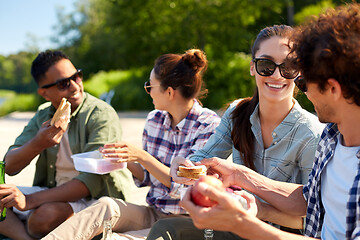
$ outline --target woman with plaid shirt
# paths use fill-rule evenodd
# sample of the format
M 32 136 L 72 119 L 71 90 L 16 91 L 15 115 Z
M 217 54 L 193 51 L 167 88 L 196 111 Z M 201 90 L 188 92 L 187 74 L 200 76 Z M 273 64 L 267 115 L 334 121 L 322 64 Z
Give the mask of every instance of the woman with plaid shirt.
M 102 232 L 102 225 L 104 220 L 110 219 L 114 232 L 122 232 L 145 229 L 151 227 L 154 222 L 161 218 L 172 216 L 183 216 L 186 212 L 178 206 L 179 198 L 179 184 L 173 182 L 169 174 L 169 168 L 175 156 L 189 157 L 197 150 L 203 147 L 208 139 L 214 132 L 219 123 L 220 119 L 215 112 L 203 107 L 197 99 L 204 91 L 202 87 L 202 75 L 207 67 L 207 60 L 204 52 L 197 49 L 190 49 L 184 54 L 165 54 L 158 58 L 150 75 L 150 80 L 145 83 L 144 88 L 151 97 L 156 110 L 149 113 L 146 122 L 143 134 L 143 149 L 139 149 L 131 144 L 124 142 L 106 144 L 100 151 L 107 157 L 114 158 L 127 162 L 128 168 L 141 186 L 148 185 L 150 189 L 146 198 L 148 206 L 137 205 L 108 197 L 101 198 L 95 204 L 75 215 L 46 236 L 45 239 L 90 239 Z

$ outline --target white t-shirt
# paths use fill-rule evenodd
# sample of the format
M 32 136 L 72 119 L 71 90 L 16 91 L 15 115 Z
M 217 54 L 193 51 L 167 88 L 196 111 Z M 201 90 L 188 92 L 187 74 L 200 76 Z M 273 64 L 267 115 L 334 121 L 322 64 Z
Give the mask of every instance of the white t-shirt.
M 57 158 L 55 166 L 56 166 L 56 173 L 55 178 L 56 182 L 56 186 L 59 186 L 71 180 L 76 177 L 79 173 L 75 168 L 73 160 L 71 157 L 72 156 L 72 152 L 69 143 L 68 134 L 68 130 L 66 130 L 60 142 Z
M 359 159 L 355 156 L 360 148 L 359 146 L 355 147 L 347 147 L 342 145 L 342 136 L 339 136 L 339 140 L 335 150 L 333 159 L 329 161 L 322 174 L 321 179 L 321 198 L 325 211 L 324 221 L 321 234 L 321 239 L 328 240 L 335 239 L 333 240 L 341 239 L 345 239 L 346 227 L 346 207 L 349 197 L 349 191 L 352 186 L 358 170 Z

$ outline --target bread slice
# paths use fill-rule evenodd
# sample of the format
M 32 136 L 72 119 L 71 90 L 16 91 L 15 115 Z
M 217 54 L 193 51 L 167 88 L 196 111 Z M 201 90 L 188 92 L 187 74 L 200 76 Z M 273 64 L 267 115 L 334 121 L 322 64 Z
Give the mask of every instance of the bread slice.
M 193 179 L 198 179 L 202 176 L 206 175 L 207 169 L 205 165 L 201 165 L 199 166 L 190 166 L 192 167 L 179 166 L 179 171 L 177 171 L 177 175 L 180 177 L 183 177 Z
M 56 124 L 59 120 L 63 118 L 64 119 L 68 119 L 69 122 L 71 110 L 71 103 L 67 101 L 67 99 L 66 98 L 62 98 L 62 100 L 53 117 L 51 120 L 50 125 L 52 125 Z

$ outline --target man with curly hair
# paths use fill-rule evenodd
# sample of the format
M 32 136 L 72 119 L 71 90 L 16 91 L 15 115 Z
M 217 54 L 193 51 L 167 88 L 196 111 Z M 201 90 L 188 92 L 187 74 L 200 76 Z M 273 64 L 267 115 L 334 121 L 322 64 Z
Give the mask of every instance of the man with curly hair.
M 210 228 L 223 231 L 229 231 L 247 239 L 304 239 L 304 236 L 284 232 L 265 223 L 257 218 L 285 226 L 294 227 L 302 226 L 302 221 L 305 214 L 305 236 L 324 239 L 360 239 L 360 78 L 360 4 L 353 3 L 329 10 L 307 24 L 298 28 L 293 40 L 294 44 L 290 55 L 302 75 L 295 80 L 297 85 L 313 103 L 320 121 L 328 124 L 324 130 L 318 146 L 313 167 L 306 185 L 299 185 L 271 180 L 243 166 L 231 164 L 213 159 L 205 159 L 201 163 L 208 166 L 208 171 L 216 172 L 227 186 L 235 184 L 240 186 L 265 200 L 268 204 L 258 202 L 253 197 L 244 195 L 248 202 L 249 210 L 245 210 L 241 205 L 229 195 L 203 183 L 198 185 L 199 192 L 213 199 L 219 203 L 210 209 L 194 205 L 188 192 L 181 203 L 184 208 L 188 210 L 197 228 Z

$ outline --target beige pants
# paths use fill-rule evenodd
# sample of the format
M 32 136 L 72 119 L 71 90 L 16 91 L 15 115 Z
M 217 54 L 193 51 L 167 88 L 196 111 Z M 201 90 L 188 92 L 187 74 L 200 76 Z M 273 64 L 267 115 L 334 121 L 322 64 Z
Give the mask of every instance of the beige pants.
M 159 219 L 169 217 L 173 217 L 178 215 L 167 215 L 154 209 L 153 207 L 138 205 L 126 202 L 122 200 L 108 197 L 102 197 L 91 206 L 81 211 L 63 223 L 50 233 L 43 239 L 62 239 L 66 240 L 71 239 L 77 240 L 84 239 L 90 239 L 103 232 L 103 220 L 110 219 L 112 224 L 113 232 L 124 232 L 149 228 Z
M 71 206 L 74 213 L 75 214 L 79 212 L 92 204 L 97 200 L 93 199 L 87 200 L 85 197 L 74 202 L 69 202 L 67 203 Z M 33 194 L 34 193 L 49 189 L 50 188 L 44 187 L 34 186 L 30 187 L 26 187 L 18 186 L 18 189 L 25 195 Z M 13 212 L 18 216 L 18 218 L 24 221 L 27 220 L 30 215 L 34 210 L 34 209 L 23 211 L 18 210 L 15 208 L 13 208 Z

